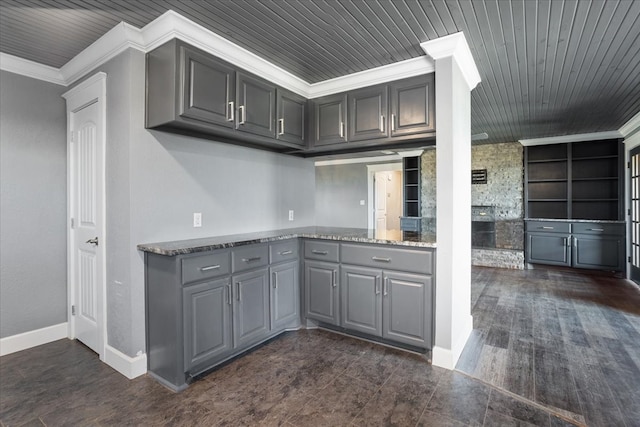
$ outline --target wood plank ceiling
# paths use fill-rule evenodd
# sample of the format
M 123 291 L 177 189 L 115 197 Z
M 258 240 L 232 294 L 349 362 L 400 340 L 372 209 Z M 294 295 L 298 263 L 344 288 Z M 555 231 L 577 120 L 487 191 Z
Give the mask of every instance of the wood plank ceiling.
M 423 55 L 419 43 L 460 31 L 465 33 L 482 79 L 472 94 L 472 133 L 489 133 L 488 142 L 514 141 L 519 139 L 616 130 L 640 111 L 640 1 L 628 0 L 263 0 L 139 0 L 1 0 L 0 5 L 0 51 L 54 67 L 60 67 L 122 20 L 139 28 L 171 9 L 309 82 L 313 83 Z

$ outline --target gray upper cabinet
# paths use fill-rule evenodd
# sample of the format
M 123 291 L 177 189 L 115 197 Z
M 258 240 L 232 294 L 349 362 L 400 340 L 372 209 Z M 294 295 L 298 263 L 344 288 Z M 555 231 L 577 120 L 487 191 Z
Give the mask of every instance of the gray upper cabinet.
M 238 103 L 237 108 L 236 126 L 238 130 L 272 138 L 275 138 L 275 103 L 276 87 L 266 81 L 244 73 L 237 72 L 237 83 L 236 98 Z
M 278 88 L 276 93 L 277 97 L 277 106 L 276 139 L 288 142 L 304 147 L 306 146 L 306 138 L 305 140 L 306 126 L 307 100 L 303 97 L 286 90 Z
M 349 141 L 359 141 L 383 138 L 388 137 L 388 128 L 387 124 L 388 116 L 388 89 L 386 85 L 381 85 L 353 91 L 348 94 Z
M 420 347 L 431 345 L 432 337 L 433 277 L 406 273 L 385 271 L 383 279 L 382 293 L 383 297 L 383 327 L 382 336 L 386 339 Z
M 272 330 L 279 330 L 285 328 L 299 317 L 298 306 L 299 308 L 299 267 L 298 269 L 299 262 L 296 260 L 275 266 L 270 268 L 271 282 L 271 326 Z
M 390 83 L 390 87 L 391 106 L 389 122 L 390 132 L 392 137 L 404 136 L 435 131 L 435 94 L 434 73 Z
M 341 326 L 353 330 L 377 336 L 382 336 L 382 270 L 369 268 L 343 265 L 341 269 Z
M 320 146 L 344 143 L 347 141 L 347 122 L 347 94 L 338 94 L 315 99 L 313 102 L 314 109 L 313 116 L 314 120 L 313 133 L 314 133 L 312 138 L 314 146 Z
M 233 346 L 231 334 L 231 289 L 229 278 L 225 278 L 216 281 L 203 283 L 183 288 L 184 338 L 184 353 L 185 371 L 222 355 L 232 350 Z
M 234 348 L 246 346 L 260 340 L 265 337 L 270 329 L 269 302 L 269 281 L 267 268 L 251 272 L 241 274 L 233 277 L 234 294 L 235 298 L 234 305 Z
M 180 51 L 180 63 L 181 69 L 180 73 L 184 79 L 184 84 L 180 86 L 181 94 L 180 93 L 179 113 L 181 117 L 199 120 L 209 123 L 231 128 L 234 124 L 233 115 L 233 100 L 235 77 L 235 71 L 229 64 L 198 52 L 182 45 Z

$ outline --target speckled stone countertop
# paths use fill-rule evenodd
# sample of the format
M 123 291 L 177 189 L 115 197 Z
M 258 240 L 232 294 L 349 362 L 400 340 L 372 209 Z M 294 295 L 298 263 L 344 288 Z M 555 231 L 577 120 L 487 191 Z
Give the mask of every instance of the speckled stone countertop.
M 434 234 L 426 233 L 421 234 L 401 231 L 402 230 L 388 230 L 376 233 L 374 230 L 349 228 L 319 227 L 304 227 L 224 236 L 143 244 L 137 246 L 138 250 L 151 253 L 168 256 L 173 256 L 258 243 L 270 242 L 295 238 L 308 238 L 351 242 L 370 243 L 430 248 L 436 247 Z
M 614 220 L 595 220 L 573 219 L 555 219 L 533 218 L 525 218 L 525 221 L 543 221 L 547 222 L 582 223 L 601 223 L 620 224 L 624 224 L 626 221 Z

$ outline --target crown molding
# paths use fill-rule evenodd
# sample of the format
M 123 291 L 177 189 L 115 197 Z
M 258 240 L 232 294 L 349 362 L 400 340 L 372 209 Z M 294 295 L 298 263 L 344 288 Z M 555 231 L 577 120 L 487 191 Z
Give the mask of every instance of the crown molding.
M 639 112 L 634 116 L 619 129 L 619 131 L 625 138 L 631 135 L 640 131 L 640 112 Z
M 433 72 L 435 68 L 433 61 L 425 56 L 407 60 L 317 83 L 311 84 L 198 24 L 173 11 L 169 10 L 141 29 L 122 22 L 110 30 L 59 69 L 47 66 L 6 54 L 1 54 L 0 69 L 65 86 L 72 84 L 117 55 L 130 48 L 136 49 L 146 53 L 172 39 L 177 38 L 249 72 L 259 75 L 277 85 L 310 99 L 372 85 Z
M 587 133 L 583 134 L 567 135 L 549 137 L 532 139 L 525 139 L 517 141 L 524 146 L 528 146 L 563 143 L 610 139 L 620 138 L 624 135 L 619 131 L 607 131 L 605 132 Z
M 459 32 L 453 34 L 424 42 L 420 44 L 421 48 L 432 58 L 436 61 L 446 57 L 452 57 L 456 60 L 465 79 L 470 89 L 474 89 L 481 80 L 479 73 L 463 32 Z
M 55 84 L 59 85 L 66 86 L 67 84 L 59 69 L 8 54 L 0 52 L 0 70 L 6 71 Z

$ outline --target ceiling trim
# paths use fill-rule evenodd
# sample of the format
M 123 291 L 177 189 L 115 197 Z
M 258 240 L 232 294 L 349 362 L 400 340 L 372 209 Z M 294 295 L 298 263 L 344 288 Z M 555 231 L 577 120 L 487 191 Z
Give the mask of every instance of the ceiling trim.
M 463 32 L 459 32 L 453 34 L 424 42 L 420 44 L 421 48 L 432 58 L 436 61 L 443 58 L 452 57 L 456 60 L 465 79 L 470 89 L 474 89 L 481 80 L 478 70 Z
M 66 86 L 67 84 L 59 69 L 8 54 L 0 52 L 0 69 L 9 72 L 59 85 Z
M 625 138 L 631 135 L 640 131 L 640 112 L 639 112 L 622 126 L 619 131 Z
M 524 146 L 529 146 L 551 144 L 597 140 L 621 138 L 624 135 L 619 131 L 604 131 L 606 132 L 587 133 L 583 134 L 567 135 L 549 137 L 532 139 L 523 139 L 518 141 Z
M 74 83 L 102 64 L 129 48 L 137 49 L 146 53 L 174 38 L 180 39 L 222 59 L 309 99 L 409 77 L 430 73 L 436 70 L 433 61 L 426 56 L 410 59 L 321 82 L 311 84 L 177 13 L 170 10 L 140 29 L 124 22 L 118 24 L 64 65 L 58 69 L 22 59 L 11 55 L 2 54 L 0 65 L 0 69 L 66 86 Z

